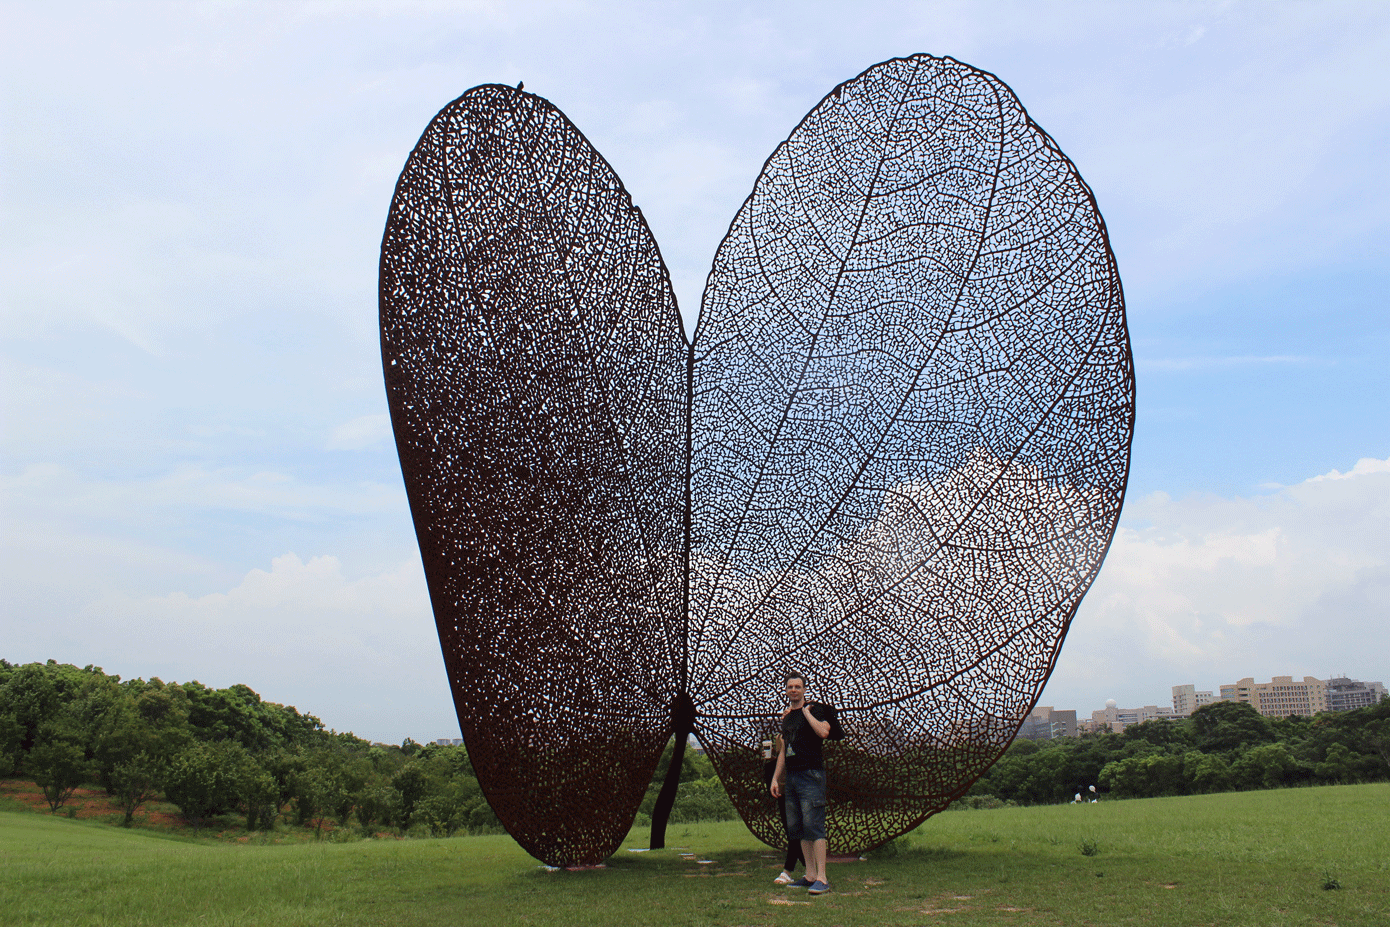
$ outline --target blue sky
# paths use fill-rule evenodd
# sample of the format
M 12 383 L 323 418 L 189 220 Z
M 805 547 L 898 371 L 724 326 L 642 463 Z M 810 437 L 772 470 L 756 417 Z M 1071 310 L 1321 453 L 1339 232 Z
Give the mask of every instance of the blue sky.
M 1249 674 L 1390 676 L 1390 382 L 1384 362 L 1390 350 L 1390 189 L 1383 166 L 1390 125 L 1390 12 L 1375 3 L 1062 3 L 770 4 L 8 4 L 0 9 L 2 358 L 0 657 L 101 664 L 108 672 L 251 687 L 374 740 L 457 734 L 387 420 L 376 333 L 376 252 L 395 177 L 432 114 L 471 85 L 522 81 L 565 111 L 616 169 L 649 219 L 690 325 L 711 256 L 769 152 L 831 87 L 878 61 L 915 52 L 950 55 L 1000 75 L 1079 167 L 1103 210 L 1124 280 L 1138 375 L 1139 409 L 1128 503 L 1114 550 L 1078 617 L 1042 702 L 1089 712 L 1113 696 L 1124 705 L 1165 703 L 1174 683 L 1210 688 Z

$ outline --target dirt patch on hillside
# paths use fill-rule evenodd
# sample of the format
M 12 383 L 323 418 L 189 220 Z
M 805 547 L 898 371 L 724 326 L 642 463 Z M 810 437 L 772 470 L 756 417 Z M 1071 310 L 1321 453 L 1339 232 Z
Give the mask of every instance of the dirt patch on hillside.
M 235 814 L 220 815 L 207 821 L 201 828 L 195 829 L 182 818 L 174 804 L 158 800 L 152 800 L 143 805 L 134 815 L 134 827 L 156 830 L 186 836 L 217 839 L 245 843 L 252 839 L 277 843 L 330 838 L 337 829 L 330 819 L 314 820 L 303 826 L 277 825 L 274 834 L 259 832 L 251 836 L 239 825 L 239 816 Z M 80 788 L 56 811 L 56 816 L 96 821 L 115 826 L 123 824 L 125 814 L 115 799 L 100 788 Z M 0 779 L 0 807 L 19 805 L 39 813 L 49 814 L 50 810 L 41 788 L 31 781 L 16 779 Z M 402 839 L 397 833 L 381 833 L 373 835 L 380 838 Z
M 101 789 L 80 788 L 56 811 L 57 815 L 119 824 L 124 818 L 124 813 L 114 798 Z M 10 779 L 0 781 L 0 796 L 43 813 L 49 813 L 50 809 L 41 788 L 31 781 Z M 161 829 L 177 829 L 186 826 L 171 805 L 160 802 L 151 802 L 141 808 L 135 815 L 135 822 Z

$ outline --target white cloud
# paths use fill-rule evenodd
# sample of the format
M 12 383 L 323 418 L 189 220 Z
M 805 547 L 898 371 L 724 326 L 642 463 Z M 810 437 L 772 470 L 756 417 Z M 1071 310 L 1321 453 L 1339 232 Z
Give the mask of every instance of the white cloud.
M 1077 615 L 1043 702 L 1090 712 L 1112 696 L 1127 704 L 1166 704 L 1172 684 L 1195 683 L 1206 689 L 1244 677 L 1282 674 L 1326 676 L 1343 671 L 1379 679 L 1390 673 L 1390 550 L 1390 460 L 1363 459 L 1346 475 L 1337 471 L 1255 498 L 1195 495 L 1175 500 L 1159 492 L 1129 505 L 1102 572 Z
M 327 725 L 373 739 L 398 742 L 405 737 L 457 736 L 457 728 L 424 578 L 418 560 L 411 559 L 384 573 L 348 578 L 336 556 L 318 556 L 305 561 L 292 552 L 273 559 L 269 570 L 253 569 L 227 590 L 194 597 L 181 592 L 158 596 L 109 595 L 85 608 L 75 621 L 80 624 L 87 653 L 102 653 L 106 671 L 197 680 L 216 687 L 245 682 L 269 700 L 292 704 L 323 719 Z
M 1350 472 L 1342 473 L 1335 469 L 1328 473 L 1310 478 L 1307 482 L 1311 483 L 1320 481 L 1345 479 L 1373 474 L 1390 472 L 1390 459 L 1382 460 L 1371 458 L 1360 458 Z
M 328 450 L 355 450 L 375 446 L 390 438 L 392 434 L 389 415 L 383 413 L 358 417 L 336 426 L 333 430 L 327 445 Z
M 414 554 L 407 504 L 401 487 L 361 481 L 313 481 L 277 471 L 234 467 L 205 468 L 187 465 L 149 475 L 94 477 L 61 465 L 39 463 L 0 478 L 0 562 L 0 589 L 0 655 L 12 661 L 53 658 L 86 663 L 106 659 L 83 634 L 87 606 L 115 595 L 133 599 L 174 589 L 200 593 L 226 588 L 252 565 L 292 546 L 342 554 L 361 571 L 379 571 Z M 154 671 L 132 663 L 121 672 L 143 675 Z M 164 672 L 173 678 L 186 678 L 175 668 Z
M 13 476 L 0 476 L 0 497 L 9 511 L 21 517 L 32 512 L 36 518 L 71 515 L 94 520 L 113 516 L 131 524 L 167 516 L 171 511 L 226 510 L 294 519 L 325 513 L 348 514 L 371 514 L 397 509 L 406 503 L 402 488 L 368 482 L 350 483 L 310 483 L 283 472 L 229 467 L 210 469 L 195 465 L 183 465 L 143 479 L 103 479 L 86 476 L 69 467 L 53 464 L 34 464 Z

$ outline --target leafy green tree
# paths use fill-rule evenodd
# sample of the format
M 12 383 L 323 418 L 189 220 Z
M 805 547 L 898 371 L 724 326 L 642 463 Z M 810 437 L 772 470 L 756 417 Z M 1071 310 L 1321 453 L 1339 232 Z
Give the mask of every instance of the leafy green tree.
M 1025 776 L 1019 785 L 1015 800 L 1031 803 L 1058 803 L 1069 799 L 1075 790 L 1072 785 L 1079 785 L 1070 771 L 1071 763 L 1071 751 L 1060 746 L 1038 751 L 1030 757 Z
M 429 828 L 432 835 L 438 837 L 451 836 L 466 824 L 466 810 L 450 792 L 439 792 L 426 796 L 416 803 L 413 816 L 414 821 L 423 824 Z
M 360 752 L 356 754 L 339 754 L 333 778 L 333 790 L 329 797 L 328 807 L 340 827 L 347 827 L 353 817 L 357 797 L 373 775 L 371 766 L 365 757 Z
M 1380 700 L 1379 704 L 1364 710 L 1364 718 L 1360 740 L 1366 754 L 1379 757 L 1386 769 L 1390 771 L 1390 698 Z M 1379 771 L 1383 777 L 1385 771 Z
M 435 836 L 451 836 L 463 827 L 483 831 L 499 827 L 500 823 L 487 804 L 469 765 L 466 772 L 457 772 L 450 776 L 431 780 L 428 793 L 416 804 L 412 821 L 424 823 Z
M 166 798 L 178 807 L 182 816 L 198 830 L 208 817 L 234 807 L 237 802 L 237 774 L 241 766 L 242 753 L 229 749 L 226 744 L 197 743 L 186 748 L 174 758 L 165 776 L 164 790 Z
M 384 777 L 373 775 L 354 796 L 354 811 L 358 821 L 364 831 L 368 831 L 376 824 L 390 826 L 400 816 L 400 792 L 392 786 Z
M 1327 749 L 1324 759 L 1315 765 L 1314 772 L 1317 778 L 1326 782 L 1342 782 L 1349 783 L 1359 781 L 1358 756 L 1343 743 L 1334 743 Z
M 131 827 L 135 813 L 151 798 L 155 796 L 164 773 L 165 765 L 160 759 L 145 752 L 140 752 L 134 756 L 116 763 L 110 773 L 110 786 L 124 814 L 122 826 Z
M 17 767 L 23 752 L 22 745 L 24 730 L 14 711 L 0 712 L 0 779 L 11 775 Z
M 1064 741 L 1063 745 L 1069 756 L 1065 785 L 1072 789 L 1072 794 L 1079 793 L 1089 795 L 1090 786 L 1098 786 L 1100 773 L 1112 756 L 1111 746 L 1116 742 L 1114 735 L 1085 734 L 1077 738 Z M 1060 801 L 1067 801 L 1070 797 L 1065 789 L 1061 794 Z
M 468 828 L 474 832 L 487 832 L 501 827 L 500 820 L 487 802 L 479 800 L 472 808 L 468 816 Z
M 1113 793 L 1117 797 L 1135 797 L 1142 794 L 1142 772 L 1140 768 L 1141 757 L 1127 757 L 1111 761 L 1101 771 L 1098 784 L 1104 791 Z
M 56 812 L 91 775 L 92 769 L 83 749 L 70 737 L 65 737 L 54 732 L 52 727 L 46 726 L 39 742 L 29 753 L 28 768 L 36 784 L 40 787 L 52 813 Z
M 365 758 L 372 768 L 373 774 L 382 775 L 389 779 L 397 771 L 409 761 L 399 747 L 391 746 L 373 746 L 365 753 Z
M 107 714 L 95 737 L 94 754 L 100 770 L 108 770 L 142 753 L 161 766 L 167 766 L 175 756 L 191 745 L 195 739 L 188 721 L 187 699 L 178 685 L 166 685 L 156 677 L 147 682 L 136 679 L 122 684 L 125 698 L 117 709 Z
M 1254 746 L 1241 753 L 1231 765 L 1231 778 L 1234 785 L 1242 789 L 1272 788 L 1292 783 L 1297 777 L 1299 764 L 1284 744 L 1271 743 Z
M 302 752 L 294 752 L 281 748 L 278 748 L 259 754 L 258 759 L 260 764 L 276 783 L 276 793 L 273 819 L 277 818 L 294 799 L 296 791 L 296 779 L 306 768 L 306 760 Z
M 391 779 L 391 785 L 400 793 L 400 812 L 399 821 L 402 831 L 408 830 L 417 804 L 428 792 L 429 782 L 421 763 L 411 762 L 401 768 Z
M 1192 725 L 1189 721 L 1170 719 L 1153 719 L 1126 727 L 1121 736 L 1125 744 L 1140 741 L 1175 752 L 1181 751 L 1193 745 L 1195 739 Z
M 4 685 L 0 687 L 0 712 L 12 716 L 20 728 L 19 745 L 20 751 L 27 754 L 35 745 L 40 726 L 51 719 L 66 696 L 65 675 L 53 660 L 46 664 L 31 663 L 17 667 L 8 674 Z
M 321 830 L 321 815 L 332 784 L 322 768 L 316 765 L 307 764 L 294 775 L 292 803 L 295 815 L 295 823 L 302 826 L 317 821 Z
M 330 734 L 324 740 L 323 745 L 304 754 L 303 783 L 312 783 L 318 815 L 331 814 L 340 826 L 347 826 L 351 819 L 358 794 L 373 774 L 373 767 L 366 757 L 369 746 L 355 737 Z
M 1195 710 L 1190 719 L 1195 735 L 1195 742 L 1198 749 L 1204 753 L 1236 751 L 1252 745 L 1269 743 L 1275 740 L 1275 735 L 1267 719 L 1260 715 L 1253 706 L 1242 702 L 1223 701 L 1203 706 Z
M 254 759 L 248 756 L 237 772 L 236 791 L 246 819 L 247 831 L 271 830 L 277 815 L 276 804 L 279 794 L 279 787 L 273 776 L 259 765 Z
M 976 784 L 974 794 L 984 795 L 989 794 L 1016 800 L 1016 796 L 1022 792 L 1023 784 L 1027 780 L 1030 760 L 1037 755 L 1037 745 L 1027 741 L 1016 741 Z
M 1152 752 L 1114 760 L 1101 770 L 1100 785 L 1121 797 L 1153 797 L 1179 794 L 1183 788 L 1183 757 L 1169 753 Z
M 1183 775 L 1189 784 L 1190 791 L 1194 793 L 1208 793 L 1226 791 L 1230 786 L 1231 779 L 1229 765 L 1220 754 L 1204 754 L 1196 750 L 1185 753 L 1183 759 Z
M 675 823 L 731 820 L 737 818 L 737 813 L 717 776 L 682 783 L 672 810 L 670 820 Z
M 133 680 L 127 684 L 133 692 L 135 708 L 143 721 L 155 727 L 165 726 L 184 727 L 188 725 L 190 710 L 188 698 L 182 687 L 175 684 L 167 685 L 156 676 L 147 681 Z
M 105 713 L 96 729 L 90 732 L 89 743 L 91 747 L 97 780 L 103 784 L 111 794 L 115 794 L 114 767 L 133 759 L 138 754 L 151 752 L 150 738 L 145 735 L 144 726 L 134 708 L 134 699 L 128 691 L 118 690 L 117 702 Z
M 94 753 L 97 743 L 106 732 L 120 726 L 132 711 L 130 693 L 119 685 L 119 677 L 105 675 L 99 667 L 87 666 L 81 672 L 80 681 L 63 711 L 70 715 L 81 732 L 84 745 L 90 755 Z

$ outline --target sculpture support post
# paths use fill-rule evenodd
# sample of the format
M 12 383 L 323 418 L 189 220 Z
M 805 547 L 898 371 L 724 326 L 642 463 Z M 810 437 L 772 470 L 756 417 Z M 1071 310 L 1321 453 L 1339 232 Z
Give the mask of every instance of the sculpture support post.
M 665 847 L 665 831 L 678 789 L 683 760 L 689 736 L 693 733 L 695 714 L 694 704 L 687 693 L 680 693 L 672 702 L 672 727 L 676 738 L 666 776 L 653 809 L 650 842 L 650 849 L 661 849 Z

